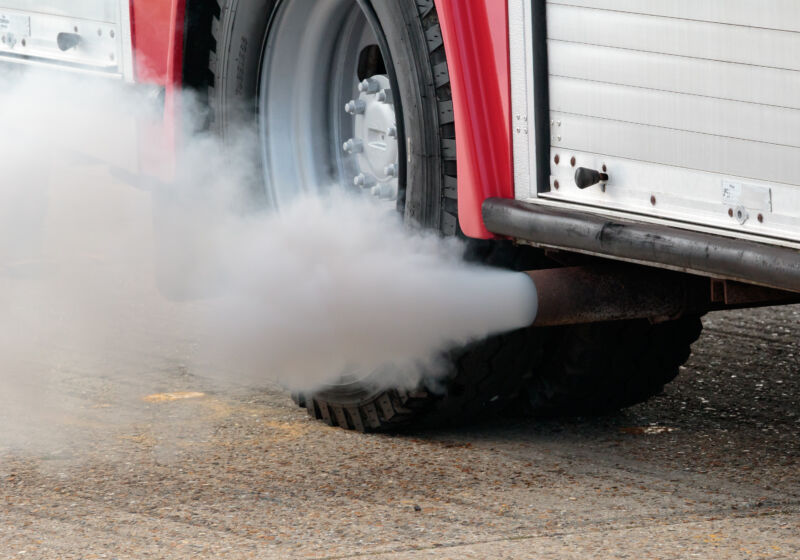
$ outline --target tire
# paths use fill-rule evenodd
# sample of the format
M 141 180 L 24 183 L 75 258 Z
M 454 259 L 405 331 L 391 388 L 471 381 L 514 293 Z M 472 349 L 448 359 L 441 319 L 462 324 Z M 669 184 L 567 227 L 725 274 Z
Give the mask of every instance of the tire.
M 623 359 L 610 362 L 581 361 L 582 352 L 605 351 L 618 358 L 626 353 L 627 341 L 616 337 L 621 324 L 555 329 L 524 329 L 500 335 L 448 353 L 449 370 L 443 379 L 424 379 L 414 390 L 374 390 L 366 383 L 355 382 L 326 387 L 312 393 L 294 395 L 295 402 L 306 407 L 310 415 L 329 424 L 362 431 L 378 431 L 465 421 L 527 400 L 533 413 L 592 411 L 630 404 L 656 393 L 677 369 L 679 358 L 687 358 L 692 336 L 673 336 L 671 328 L 660 324 L 652 329 L 648 352 L 654 356 L 668 351 L 670 367 L 656 375 L 657 380 L 642 381 L 638 390 L 628 390 L 637 383 L 636 369 Z M 398 91 L 398 127 L 401 131 L 400 149 L 411 149 L 399 159 L 401 183 L 398 187 L 398 209 L 409 224 L 437 231 L 446 236 L 462 236 L 458 226 L 456 195 L 456 142 L 448 70 L 434 0 L 394 0 L 390 2 L 361 0 L 375 17 L 395 75 L 391 88 Z M 256 122 L 260 74 L 272 18 L 283 5 L 274 0 L 225 0 L 214 9 L 207 80 L 211 129 L 226 138 L 234 127 Z M 520 270 L 553 266 L 541 251 L 504 242 L 470 241 L 467 259 Z M 576 386 L 585 381 L 592 387 L 602 386 L 606 390 L 597 401 Z M 651 363 L 634 352 L 629 359 L 636 363 Z M 614 346 L 596 349 L 595 339 Z
M 686 317 L 677 320 L 656 324 L 641 320 L 600 323 L 568 327 L 556 337 L 557 343 L 545 360 L 538 374 L 530 379 L 527 388 L 527 412 L 535 416 L 592 415 L 608 414 L 644 401 L 662 392 L 664 386 L 677 376 L 681 365 L 689 358 L 691 345 L 701 335 L 702 325 L 699 317 Z
M 458 234 L 455 193 L 456 154 L 452 107 L 445 56 L 436 12 L 432 0 L 404 0 L 371 3 L 391 54 L 402 108 L 402 126 L 406 139 L 399 144 L 412 147 L 405 170 L 405 188 L 401 187 L 398 205 L 408 223 L 450 236 Z M 503 334 L 449 353 L 446 357 L 450 365 L 444 379 L 426 379 L 413 390 L 375 390 L 366 383 L 355 382 L 326 387 L 313 393 L 294 395 L 295 402 L 306 407 L 311 416 L 336 426 L 363 431 L 394 430 L 410 426 L 433 425 L 473 418 L 519 398 L 524 382 L 542 356 L 542 346 L 531 328 Z M 209 65 L 212 82 L 209 89 L 212 129 L 224 137 L 229 136 L 235 126 L 253 121 L 257 97 L 260 45 L 265 44 L 271 16 L 279 4 L 272 0 L 229 0 L 221 4 L 212 24 L 213 45 Z M 510 243 L 473 248 L 472 259 L 509 261 Z

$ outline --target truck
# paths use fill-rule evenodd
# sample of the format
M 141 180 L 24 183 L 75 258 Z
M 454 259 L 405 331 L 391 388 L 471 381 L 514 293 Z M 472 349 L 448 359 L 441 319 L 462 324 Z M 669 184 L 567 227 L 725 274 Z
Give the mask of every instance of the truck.
M 151 89 L 158 106 L 159 121 L 142 125 L 141 175 L 165 175 L 153 156 L 179 158 L 184 115 L 179 92 L 194 90 L 206 116 L 203 127 L 224 141 L 245 125 L 259 132 L 252 152 L 265 202 L 276 211 L 299 194 L 331 183 L 391 202 L 409 225 L 465 239 L 467 260 L 527 272 L 535 282 L 540 307 L 534 324 L 447 352 L 448 374 L 435 388 L 424 380 L 416 388 L 375 386 L 368 375 L 343 377 L 339 382 L 293 397 L 312 417 L 349 430 L 378 431 L 459 421 L 493 409 L 536 415 L 586 415 L 612 412 L 648 399 L 676 377 L 702 330 L 701 316 L 710 311 L 800 302 L 800 3 L 789 0 L 349 0 L 0 0 L 0 62 L 108 77 Z

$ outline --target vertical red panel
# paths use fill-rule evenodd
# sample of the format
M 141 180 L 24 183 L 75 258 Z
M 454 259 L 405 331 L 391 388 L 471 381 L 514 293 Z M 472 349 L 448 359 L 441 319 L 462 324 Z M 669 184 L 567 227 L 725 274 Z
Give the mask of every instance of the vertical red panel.
M 507 4 L 505 0 L 435 0 L 442 30 L 451 83 L 457 144 L 458 208 L 460 226 L 466 235 L 477 238 L 494 237 L 484 226 L 481 213 L 481 206 L 484 200 L 491 197 L 513 198 L 513 170 L 511 144 L 511 131 Z
M 182 84 L 185 8 L 186 0 L 131 0 L 131 18 L 136 82 L 165 86 L 163 123 L 140 123 L 140 166 L 143 172 L 168 180 L 173 172 L 180 112 L 178 106 L 180 99 L 179 92 Z

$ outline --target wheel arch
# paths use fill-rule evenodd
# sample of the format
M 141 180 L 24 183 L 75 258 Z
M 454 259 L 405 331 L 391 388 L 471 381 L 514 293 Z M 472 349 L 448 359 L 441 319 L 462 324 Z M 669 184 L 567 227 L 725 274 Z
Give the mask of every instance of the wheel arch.
M 493 0 L 435 0 L 443 37 L 452 93 L 458 156 L 457 165 L 458 216 L 461 229 L 469 237 L 485 239 L 496 237 L 485 228 L 481 212 L 482 202 L 488 198 L 514 198 L 512 153 L 508 35 L 508 2 Z
M 514 198 L 513 179 L 508 38 L 508 10 L 506 1 L 488 0 L 431 0 L 437 9 L 450 77 L 457 144 L 457 193 L 459 226 L 467 237 L 486 239 L 495 237 L 484 225 L 481 208 L 486 198 Z M 189 87 L 203 97 L 209 79 L 205 65 L 214 42 L 210 22 L 219 9 L 217 0 L 131 0 L 132 28 L 138 81 L 164 86 L 164 134 L 167 146 L 174 150 L 181 123 L 180 108 L 176 106 L 178 88 Z

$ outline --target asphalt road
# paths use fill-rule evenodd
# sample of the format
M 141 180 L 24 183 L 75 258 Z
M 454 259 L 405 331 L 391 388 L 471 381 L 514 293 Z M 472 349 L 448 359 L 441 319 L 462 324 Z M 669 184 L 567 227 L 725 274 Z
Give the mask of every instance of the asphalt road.
M 610 418 L 549 421 L 499 420 L 466 428 L 398 436 L 355 434 L 312 421 L 279 389 L 215 383 L 178 365 L 161 362 L 158 352 L 131 353 L 108 375 L 76 371 L 59 381 L 62 398 L 73 403 L 58 422 L 72 429 L 60 433 L 58 444 L 5 447 L 0 454 L 0 556 L 12 558 L 143 558 L 147 557 L 304 558 L 603 558 L 800 558 L 800 340 L 800 306 L 710 315 L 690 361 L 663 395 Z
M 168 311 L 148 312 L 150 269 L 130 265 L 131 255 L 124 254 L 125 268 L 103 265 L 125 239 L 147 239 L 149 194 L 127 188 L 111 193 L 108 169 L 90 163 L 58 172 L 47 196 L 47 217 L 40 217 L 34 199 L 26 223 L 48 223 L 41 237 L 29 238 L 44 259 L 0 268 L 0 393 L 0 558 L 608 558 L 800 558 L 800 306 L 712 314 L 689 362 L 663 395 L 610 418 L 542 421 L 506 419 L 458 429 L 399 435 L 362 435 L 311 421 L 280 389 L 249 381 L 232 371 L 200 365 L 188 358 L 197 348 Z M 31 275 L 49 278 L 59 270 L 82 289 L 64 293 L 32 289 Z M 75 276 L 61 261 L 78 262 L 85 274 Z M 25 197 L 45 195 L 25 188 Z M 17 314 L 29 322 L 4 320 Z

